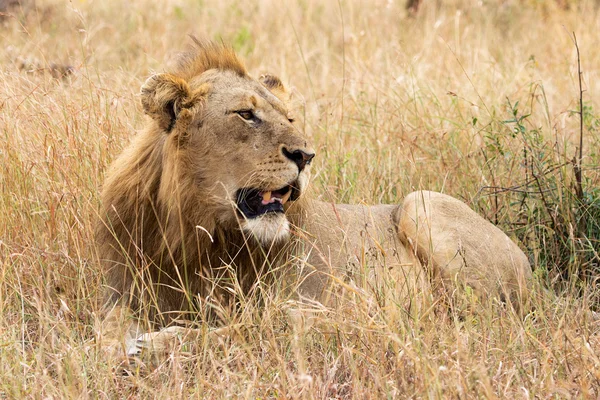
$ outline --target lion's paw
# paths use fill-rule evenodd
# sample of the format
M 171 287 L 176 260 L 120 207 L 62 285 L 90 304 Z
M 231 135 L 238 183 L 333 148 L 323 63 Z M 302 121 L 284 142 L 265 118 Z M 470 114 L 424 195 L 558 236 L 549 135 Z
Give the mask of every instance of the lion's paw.
M 189 333 L 189 329 L 177 326 L 173 326 L 154 332 L 145 333 L 132 340 L 130 344 L 127 345 L 127 354 L 130 356 L 138 357 L 144 354 L 156 354 L 167 353 L 173 350 L 175 346 L 180 345 L 185 337 Z

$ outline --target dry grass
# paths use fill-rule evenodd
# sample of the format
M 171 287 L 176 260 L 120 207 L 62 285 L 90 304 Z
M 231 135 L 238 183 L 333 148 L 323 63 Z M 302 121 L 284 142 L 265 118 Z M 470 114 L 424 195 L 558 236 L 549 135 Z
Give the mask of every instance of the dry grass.
M 567 11 L 548 2 L 466 1 L 423 2 L 417 17 L 407 18 L 403 1 L 220 1 L 61 2 L 48 0 L 25 15 L 16 9 L 1 24 L 0 128 L 0 398 L 240 397 L 255 398 L 459 398 L 600 397 L 600 329 L 587 312 L 599 295 L 592 284 L 585 286 L 575 273 L 566 280 L 556 271 L 598 272 L 599 166 L 598 102 L 600 66 L 597 37 L 600 14 L 591 1 L 573 2 Z M 104 170 L 143 122 L 136 92 L 149 73 L 160 69 L 169 53 L 183 47 L 189 32 L 233 43 L 253 73 L 276 72 L 305 96 L 301 116 L 318 151 L 313 184 L 317 196 L 344 202 L 396 202 L 416 188 L 437 189 L 461 198 L 523 242 L 535 265 L 539 286 L 561 287 L 560 292 L 538 289 L 535 312 L 523 319 L 505 311 L 483 310 L 476 316 L 463 318 L 444 309 L 413 317 L 359 295 L 351 310 L 323 310 L 304 315 L 279 295 L 269 298 L 264 308 L 247 307 L 228 336 L 211 335 L 175 348 L 169 359 L 150 373 L 126 377 L 116 373 L 93 340 L 99 312 L 97 293 L 101 283 L 92 232 Z M 577 66 L 571 31 L 576 32 L 582 56 L 585 107 L 584 170 L 587 215 L 573 197 L 571 164 L 579 134 Z M 75 72 L 61 80 L 44 71 L 53 63 L 73 65 Z M 517 124 L 508 105 L 519 101 L 517 116 L 530 115 Z M 508 188 L 537 180 L 516 190 L 499 192 L 488 187 Z M 582 216 L 588 222 L 583 231 L 576 221 Z M 23 58 L 36 60 L 23 70 Z

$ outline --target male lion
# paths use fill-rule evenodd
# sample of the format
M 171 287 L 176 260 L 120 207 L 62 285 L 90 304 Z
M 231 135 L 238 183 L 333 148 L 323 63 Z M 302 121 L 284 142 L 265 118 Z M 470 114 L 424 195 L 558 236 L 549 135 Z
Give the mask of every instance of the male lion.
M 147 126 L 113 164 L 103 186 L 101 219 L 96 236 L 107 282 L 109 312 L 101 337 L 112 337 L 130 352 L 136 347 L 131 345 L 144 329 L 169 326 L 175 318 L 220 318 L 219 310 L 236 310 L 236 293 L 249 294 L 259 283 L 272 282 L 275 273 L 298 276 L 297 296 L 329 304 L 340 300 L 344 285 L 335 282 L 367 282 L 367 286 L 395 297 L 395 304 L 413 304 L 418 293 L 432 293 L 432 286 L 456 289 L 467 288 L 479 299 L 497 298 L 519 306 L 526 298 L 531 272 L 527 257 L 505 234 L 460 201 L 444 194 L 425 191 L 411 193 L 398 205 L 367 206 L 326 203 L 305 198 L 311 160 L 316 154 L 296 127 L 288 109 L 289 95 L 279 79 L 268 74 L 259 80 L 251 78 L 232 50 L 224 45 L 194 40 L 193 50 L 182 54 L 173 70 L 150 77 L 141 88 L 141 101 L 145 112 L 150 118 Z M 151 322 L 141 329 L 139 321 Z

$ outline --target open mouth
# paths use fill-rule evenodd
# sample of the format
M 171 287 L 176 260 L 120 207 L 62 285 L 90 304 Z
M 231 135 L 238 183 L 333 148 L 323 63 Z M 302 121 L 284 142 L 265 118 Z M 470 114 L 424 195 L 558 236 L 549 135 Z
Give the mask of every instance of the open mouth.
M 250 188 L 238 189 L 236 196 L 236 201 L 239 211 L 247 218 L 254 218 L 269 213 L 284 213 L 284 204 L 289 201 L 293 201 L 297 199 L 299 195 L 299 190 L 293 184 L 274 191 L 267 191 Z

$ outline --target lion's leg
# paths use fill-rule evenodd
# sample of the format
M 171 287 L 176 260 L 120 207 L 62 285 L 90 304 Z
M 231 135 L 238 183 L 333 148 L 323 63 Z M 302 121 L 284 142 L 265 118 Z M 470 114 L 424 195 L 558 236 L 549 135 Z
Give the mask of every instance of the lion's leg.
M 172 325 L 156 331 L 151 331 L 148 324 L 141 321 L 136 317 L 129 307 L 116 304 L 107 314 L 97 331 L 97 341 L 102 351 L 118 365 L 126 370 L 135 369 L 146 366 L 148 361 L 153 365 L 166 360 L 168 355 L 180 348 L 182 344 L 196 343 L 200 337 L 230 336 L 236 334 L 236 326 L 228 326 L 212 329 L 202 329 Z
M 446 287 L 450 286 L 453 290 L 470 287 L 479 298 L 486 298 L 499 295 L 503 299 L 510 299 L 517 308 L 526 301 L 531 277 L 531 268 L 526 256 L 508 236 L 498 228 L 477 214 L 464 203 L 447 195 L 426 191 L 410 193 L 405 199 L 396 216 L 401 240 L 413 250 L 425 265 L 432 268 L 433 275 L 439 277 Z
M 201 332 L 197 329 L 178 326 L 167 327 L 157 331 L 150 331 L 147 324 L 142 323 L 133 313 L 129 307 L 116 304 L 107 314 L 97 333 L 97 340 L 103 352 L 120 366 L 128 369 L 132 367 L 136 368 L 142 366 L 139 361 L 162 361 L 168 353 L 184 342 L 192 340 Z
M 142 332 L 142 328 L 138 320 L 134 317 L 132 312 L 129 307 L 116 304 L 109 310 L 101 323 L 96 336 L 97 341 L 102 351 L 110 357 L 118 359 L 120 363 L 128 361 L 129 358 L 138 354 L 136 342 L 137 338 Z

